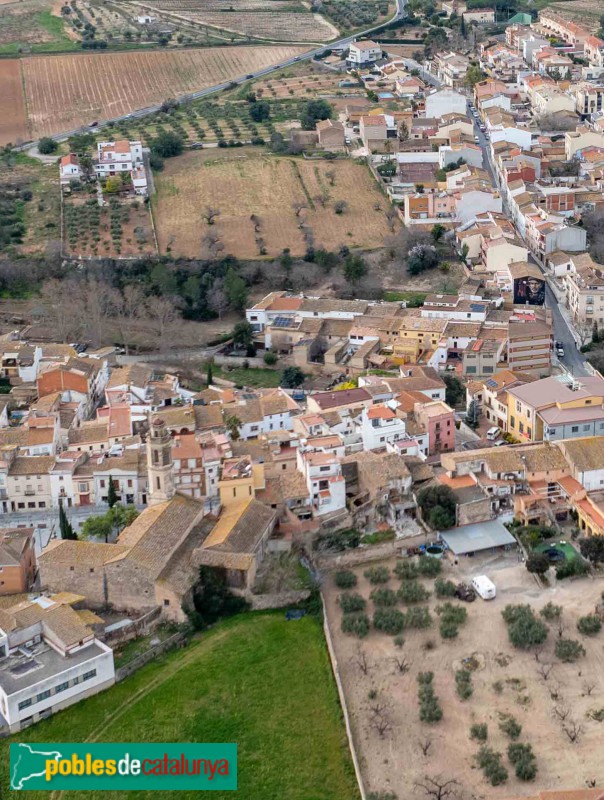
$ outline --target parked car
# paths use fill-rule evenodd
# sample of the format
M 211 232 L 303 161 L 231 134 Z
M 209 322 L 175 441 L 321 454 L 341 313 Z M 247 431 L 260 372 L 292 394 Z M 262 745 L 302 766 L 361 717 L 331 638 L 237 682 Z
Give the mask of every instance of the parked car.
M 562 342 L 558 341 L 557 341 L 555 345 L 556 356 L 560 358 L 564 356 L 564 347 Z

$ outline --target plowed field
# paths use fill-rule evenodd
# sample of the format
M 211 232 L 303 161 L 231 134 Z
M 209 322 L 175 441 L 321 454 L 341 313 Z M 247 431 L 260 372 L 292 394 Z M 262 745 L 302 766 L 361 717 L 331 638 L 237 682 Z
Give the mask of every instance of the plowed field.
M 174 52 L 141 52 L 89 54 L 26 58 L 22 61 L 30 128 L 34 137 L 69 131 L 94 121 L 122 116 L 135 110 L 214 85 L 280 62 L 303 52 L 306 48 L 291 46 L 259 47 L 249 46 L 212 48 Z
M 18 60 L 1 60 L 0 68 L 0 146 L 9 143 L 17 144 L 19 139 L 23 140 L 27 138 L 27 121 L 22 89 L 20 64 Z

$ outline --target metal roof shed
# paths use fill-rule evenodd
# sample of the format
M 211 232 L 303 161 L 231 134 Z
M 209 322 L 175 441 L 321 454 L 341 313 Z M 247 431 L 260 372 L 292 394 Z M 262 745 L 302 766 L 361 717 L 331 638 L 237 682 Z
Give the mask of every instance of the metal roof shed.
M 440 537 L 455 556 L 516 544 L 516 541 L 500 520 L 496 519 L 485 522 L 461 526 L 440 532 Z

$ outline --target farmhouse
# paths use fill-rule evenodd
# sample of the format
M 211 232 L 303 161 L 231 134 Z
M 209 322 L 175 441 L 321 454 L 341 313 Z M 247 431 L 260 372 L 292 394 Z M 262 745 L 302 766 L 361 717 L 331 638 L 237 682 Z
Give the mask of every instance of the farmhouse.
M 82 172 L 77 155 L 71 153 L 62 157 L 60 161 L 60 181 L 61 185 L 66 185 L 72 180 L 77 180 L 82 176 Z
M 147 195 L 147 182 L 143 158 L 143 149 L 140 141 L 131 141 L 123 140 L 99 142 L 97 146 L 97 155 L 94 161 L 94 167 L 97 177 L 104 178 L 120 175 L 129 177 L 132 182 L 135 193 L 143 196 Z

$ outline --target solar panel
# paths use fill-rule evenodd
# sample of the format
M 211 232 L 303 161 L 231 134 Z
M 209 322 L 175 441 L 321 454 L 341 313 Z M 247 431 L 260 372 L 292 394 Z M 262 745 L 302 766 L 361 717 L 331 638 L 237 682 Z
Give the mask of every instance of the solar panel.
M 489 388 L 497 388 L 497 383 L 494 379 L 490 379 L 488 380 L 487 380 L 485 385 Z
M 273 322 L 273 327 L 283 328 L 288 327 L 292 324 L 292 319 L 289 317 L 276 317 Z
M 471 310 L 477 312 L 482 312 L 484 309 L 484 305 L 475 303 L 471 303 L 470 306 Z

